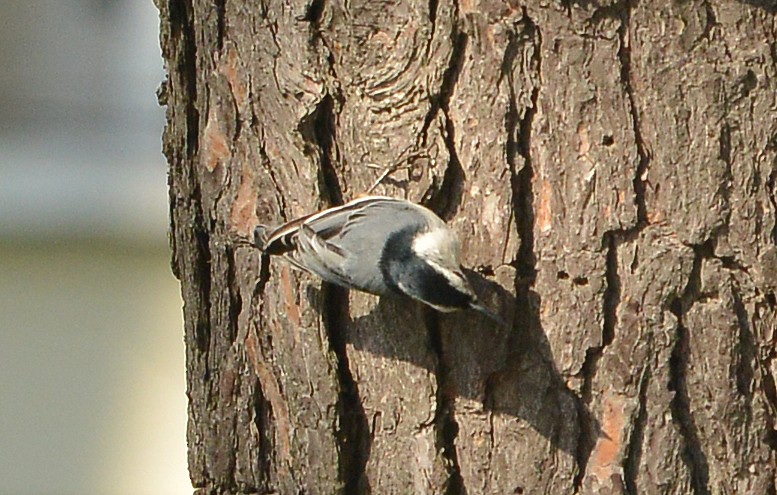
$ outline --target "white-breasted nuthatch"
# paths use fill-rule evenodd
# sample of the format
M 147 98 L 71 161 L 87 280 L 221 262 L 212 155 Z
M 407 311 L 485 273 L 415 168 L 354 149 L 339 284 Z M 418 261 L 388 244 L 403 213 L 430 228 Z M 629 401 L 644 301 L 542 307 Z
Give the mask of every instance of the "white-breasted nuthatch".
M 455 234 L 435 213 L 424 207 L 405 200 L 376 196 L 366 196 L 339 206 L 293 220 L 270 231 L 265 226 L 257 226 L 254 235 L 254 243 L 264 252 L 271 255 L 281 255 L 298 268 L 314 274 L 326 281 L 343 287 L 380 295 L 392 292 L 403 294 L 443 312 L 471 308 L 502 324 L 502 319 L 480 303 L 462 269 L 459 259 L 459 243 Z

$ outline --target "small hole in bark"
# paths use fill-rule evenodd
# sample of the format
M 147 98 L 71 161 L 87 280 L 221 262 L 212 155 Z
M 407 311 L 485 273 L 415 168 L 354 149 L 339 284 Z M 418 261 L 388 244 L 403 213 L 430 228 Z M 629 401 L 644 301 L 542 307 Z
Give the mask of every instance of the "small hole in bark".
M 587 277 L 575 277 L 572 282 L 576 285 L 584 286 L 588 284 L 588 280 Z
M 777 298 L 776 298 L 774 293 L 771 292 L 766 295 L 766 298 L 768 303 L 771 307 L 775 307 L 777 304 Z
M 559 271 L 557 274 L 557 279 L 561 280 L 565 280 L 569 278 L 569 274 L 564 271 Z
M 520 495 L 524 493 L 524 489 L 522 487 L 518 486 L 513 490 L 513 494 L 518 495 Z
M 604 135 L 602 139 L 602 145 L 607 146 L 611 146 L 614 144 L 614 140 L 612 136 L 610 135 Z

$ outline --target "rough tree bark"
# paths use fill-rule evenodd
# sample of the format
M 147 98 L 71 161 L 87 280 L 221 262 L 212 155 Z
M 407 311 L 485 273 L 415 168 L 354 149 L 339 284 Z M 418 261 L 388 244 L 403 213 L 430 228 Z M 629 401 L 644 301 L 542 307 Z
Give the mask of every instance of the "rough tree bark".
M 189 405 L 189 469 L 196 493 L 363 494 L 672 493 L 776 494 L 777 340 L 777 25 L 774 2 L 750 0 L 629 1 L 295 0 L 284 2 L 157 0 L 161 15 L 161 42 L 169 76 L 158 95 L 168 111 L 164 147 L 169 163 L 173 266 L 183 290 Z M 429 204 L 461 234 L 465 263 L 486 303 L 510 319 L 510 329 L 497 328 L 473 314 L 438 315 L 408 301 L 340 291 L 232 241 L 259 223 L 275 223 L 350 199 L 367 189 L 385 166 L 401 165 L 376 191 Z

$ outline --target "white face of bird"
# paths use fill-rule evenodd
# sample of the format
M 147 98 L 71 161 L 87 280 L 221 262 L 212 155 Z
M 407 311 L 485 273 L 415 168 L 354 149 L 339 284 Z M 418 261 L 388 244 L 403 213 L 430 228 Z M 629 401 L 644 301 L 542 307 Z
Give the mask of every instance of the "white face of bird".
M 438 228 L 417 236 L 413 241 L 412 248 L 416 255 L 427 262 L 441 273 L 450 281 L 451 285 L 463 293 L 469 294 L 473 293 L 468 280 L 463 273 L 459 259 L 460 253 L 460 247 L 457 238 L 453 232 L 446 228 Z
M 446 228 L 438 228 L 428 232 L 422 233 L 415 238 L 412 245 L 412 249 L 420 258 L 432 261 L 451 270 L 459 269 L 460 265 L 459 256 L 460 250 L 457 238 L 453 232 Z

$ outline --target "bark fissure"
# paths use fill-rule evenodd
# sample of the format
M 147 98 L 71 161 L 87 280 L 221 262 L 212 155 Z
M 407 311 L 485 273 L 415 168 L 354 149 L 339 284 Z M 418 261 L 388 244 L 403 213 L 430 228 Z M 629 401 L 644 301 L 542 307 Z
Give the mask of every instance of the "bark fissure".
M 733 175 L 733 169 L 731 137 L 731 126 L 727 123 L 723 123 L 720 130 L 719 139 L 719 158 L 725 163 L 725 168 L 719 189 L 720 196 L 722 197 L 725 204 L 724 209 L 726 216 L 720 228 L 728 228 L 730 221 L 731 209 L 730 205 L 731 189 L 734 178 Z
M 455 129 L 453 120 L 449 118 L 447 111 L 444 111 L 445 121 L 445 125 L 443 137 L 449 156 L 449 162 L 444 173 L 442 181 L 438 189 L 431 194 L 427 201 L 427 205 L 439 215 L 443 219 L 447 221 L 451 220 L 455 215 L 461 200 L 464 188 L 465 176 L 463 168 L 459 159 L 455 143 Z
M 452 391 L 455 386 L 445 352 L 441 327 L 438 314 L 431 310 L 427 310 L 425 319 L 431 347 L 437 358 L 436 378 L 437 382 L 435 415 L 433 420 L 436 438 L 436 447 L 443 457 L 448 477 L 444 487 L 444 495 L 463 495 L 467 493 L 459 465 L 456 443 L 459 427 L 455 417 L 455 397 Z
M 686 374 L 688 366 L 689 340 L 689 331 L 680 320 L 676 328 L 676 341 L 670 361 L 670 377 L 669 388 L 675 395 L 671 402 L 672 418 L 684 442 L 682 457 L 689 469 L 691 477 L 691 484 L 694 495 L 703 495 L 711 493 L 708 486 L 709 474 L 709 466 L 698 435 L 698 429 L 690 407 L 690 400 L 686 380 Z
M 323 284 L 323 311 L 322 320 L 329 339 L 330 350 L 336 355 L 336 372 L 339 388 L 338 392 L 337 423 L 334 427 L 338 448 L 339 472 L 340 479 L 344 484 L 344 493 L 353 494 L 369 494 L 371 490 L 365 474 L 366 465 L 369 458 L 371 441 L 370 425 L 360 397 L 358 385 L 351 371 L 346 346 L 349 309 L 348 304 L 348 293 L 345 289 L 327 283 Z
M 327 93 L 322 99 L 312 113 L 300 123 L 299 129 L 302 134 L 312 145 L 318 155 L 319 167 L 319 187 L 322 198 L 328 205 L 340 205 L 344 202 L 341 184 L 335 167 L 336 127 L 335 99 Z M 315 152 L 309 148 L 308 152 Z
M 226 28 L 226 0 L 216 0 L 214 3 L 214 7 L 216 11 L 217 27 L 216 45 L 218 52 L 222 50 L 225 38 Z
M 771 363 L 775 356 L 775 349 L 770 349 L 770 354 L 763 359 L 760 368 L 760 378 L 762 382 L 762 388 L 768 407 L 768 413 L 766 414 L 767 422 L 767 431 L 763 440 L 772 450 L 777 452 L 777 385 L 771 371 L 772 367 Z M 777 488 L 777 479 L 775 479 L 775 485 Z
M 638 408 L 636 418 L 630 436 L 623 465 L 624 479 L 624 483 L 627 495 L 638 495 L 639 491 L 637 481 L 640 463 L 642 456 L 642 448 L 644 440 L 644 432 L 647 421 L 647 392 L 651 376 L 650 366 L 646 366 L 640 380 L 638 396 Z M 652 351 L 652 345 L 648 346 Z
M 437 13 L 439 5 L 439 0 L 428 0 L 428 10 L 429 20 L 431 27 L 430 34 L 427 41 L 426 46 L 426 55 L 428 56 L 430 52 L 432 42 L 434 38 L 436 30 Z
M 650 160 L 650 155 L 642 135 L 639 113 L 632 81 L 630 31 L 631 12 L 633 7 L 633 0 L 626 0 L 623 5 L 621 23 L 618 30 L 619 44 L 618 54 L 621 72 L 620 76 L 622 85 L 627 96 L 632 125 L 639 161 L 633 178 L 634 200 L 637 210 L 637 219 L 639 226 L 648 222 L 645 195 L 646 175 Z
M 695 495 L 706 495 L 710 493 L 709 484 L 709 467 L 706 455 L 703 450 L 695 419 L 692 413 L 686 375 L 689 367 L 690 351 L 690 333 L 684 322 L 684 316 L 691 307 L 701 296 L 701 269 L 704 258 L 710 256 L 711 243 L 694 247 L 695 255 L 693 266 L 686 288 L 681 296 L 672 301 L 670 309 L 677 319 L 675 342 L 670 356 L 668 389 L 675 394 L 670 404 L 672 418 L 683 441 L 682 457 L 690 472 L 692 490 Z
M 199 148 L 199 112 L 197 107 L 198 95 L 198 71 L 196 33 L 194 21 L 194 14 L 189 3 L 181 0 L 171 0 L 169 6 L 171 35 L 179 40 L 181 48 L 178 53 L 177 62 L 177 70 L 171 72 L 178 75 L 178 87 L 184 89 L 185 95 L 178 100 L 184 102 L 186 127 L 185 131 L 186 141 L 185 151 L 189 162 L 194 164 L 194 158 Z
M 749 317 L 738 288 L 734 288 L 733 293 L 733 306 L 737 319 L 739 329 L 736 370 L 736 383 L 738 392 L 746 399 L 748 405 L 747 410 L 748 415 L 747 422 L 750 423 L 752 412 L 751 408 L 752 404 L 753 384 L 755 373 L 753 365 L 756 357 L 756 346 L 755 339 L 749 321 Z
M 541 63 L 542 36 L 539 28 L 529 16 L 525 7 L 522 14 L 526 24 L 526 31 L 532 39 L 535 48 L 532 55 L 532 67 L 536 74 L 536 83 L 532 89 L 530 100 L 531 104 L 525 108 L 522 117 L 517 118 L 517 135 L 514 144 L 508 147 L 508 153 L 511 148 L 522 158 L 523 163 L 520 169 L 515 169 L 514 163 L 512 178 L 514 194 L 514 206 L 517 228 L 521 240 L 516 261 L 517 277 L 526 281 L 525 291 L 534 283 L 536 276 L 536 257 L 534 251 L 534 225 L 535 221 L 533 189 L 534 173 L 531 148 L 534 117 L 536 113 L 542 78 Z M 515 154 L 508 154 L 508 161 L 515 161 Z M 531 308 L 518 308 L 518 311 L 525 310 L 529 315 Z
M 774 167 L 770 173 L 767 183 L 769 191 L 768 197 L 772 207 L 773 221 L 773 225 L 770 237 L 772 244 L 777 245 L 777 167 Z
M 468 38 L 467 34 L 459 29 L 458 22 L 458 5 L 454 2 L 456 15 L 453 24 L 451 35 L 451 40 L 452 50 L 448 65 L 442 76 L 442 80 L 439 91 L 429 96 L 430 104 L 429 109 L 425 117 L 424 122 L 419 136 L 421 141 L 420 145 L 426 145 L 428 138 L 428 131 L 434 119 L 442 109 L 446 114 L 449 108 L 449 102 L 464 62 Z
M 588 462 L 595 445 L 598 433 L 588 409 L 592 401 L 593 382 L 597 372 L 599 362 L 604 354 L 606 347 L 610 345 L 614 339 L 617 320 L 617 312 L 621 297 L 620 278 L 618 274 L 618 235 L 624 235 L 623 232 L 612 231 L 605 234 L 604 239 L 606 247 L 606 267 L 605 274 L 606 286 L 603 297 L 603 318 L 601 338 L 601 344 L 597 346 L 592 346 L 587 349 L 584 362 L 580 370 L 583 382 L 578 400 L 578 409 L 580 425 L 580 431 L 576 453 L 578 468 L 578 472 L 574 480 L 575 493 L 580 490 Z
M 238 331 L 238 318 L 242 310 L 242 298 L 239 288 L 238 275 L 236 267 L 235 253 L 234 248 L 228 245 L 225 250 L 225 254 L 227 266 L 227 287 L 229 299 L 226 337 L 230 343 L 234 343 L 237 337 Z
M 273 432 L 274 428 L 272 420 L 272 409 L 270 404 L 266 399 L 258 380 L 256 380 L 253 389 L 253 396 L 251 400 L 252 406 L 252 420 L 258 435 L 258 451 L 255 458 L 257 461 L 255 465 L 258 471 L 255 474 L 255 479 L 257 484 L 256 491 L 271 492 L 273 491 L 271 476 L 271 461 L 274 451 Z
M 578 419 L 578 426 L 579 430 L 575 455 L 575 460 L 577 467 L 577 471 L 573 479 L 573 493 L 580 493 L 585 475 L 588 461 L 594 448 L 597 431 L 594 427 L 594 419 L 588 409 L 588 402 L 580 396 L 574 394 L 574 398 Z
M 509 41 L 504 54 L 500 77 L 498 84 L 500 84 L 504 78 L 507 78 L 509 99 L 508 100 L 508 110 L 505 115 L 505 132 L 507 137 L 505 147 L 505 155 L 507 164 L 513 176 L 517 173 L 518 165 L 516 162 L 516 156 L 518 152 L 518 140 L 516 135 L 519 127 L 520 119 L 512 72 L 513 66 L 518 53 L 518 34 L 511 32 Z
M 308 6 L 302 20 L 311 23 L 311 28 L 318 28 L 319 23 L 323 14 L 325 5 L 325 0 L 312 0 Z
M 200 188 L 196 187 L 192 194 L 195 201 L 195 210 L 194 233 L 196 242 L 194 267 L 197 273 L 193 278 L 200 296 L 202 303 L 196 323 L 195 334 L 195 341 L 200 352 L 207 353 L 211 336 L 211 311 L 212 307 L 211 294 L 212 283 L 210 241 L 210 235 L 204 222 L 201 201 Z
M 605 348 L 611 344 L 614 338 L 617 319 L 617 312 L 621 297 L 620 278 L 618 272 L 618 232 L 612 231 L 604 235 L 606 247 L 606 263 L 605 276 L 606 286 L 603 297 L 603 318 L 601 340 L 601 345 L 588 348 L 583 366 L 581 370 L 584 380 L 582 388 L 582 394 L 585 401 L 589 403 L 591 399 L 592 381 L 597 371 L 598 363 L 604 352 Z
M 434 119 L 441 111 L 444 117 L 443 138 L 449 157 L 449 161 L 440 184 L 436 189 L 432 189 L 424 195 L 424 203 L 446 221 L 451 219 L 455 214 L 459 206 L 465 178 L 463 168 L 459 159 L 455 141 L 455 125 L 450 116 L 449 103 L 464 63 L 468 39 L 467 34 L 461 30 L 458 24 L 458 4 L 454 2 L 455 14 L 451 35 L 452 50 L 448 65 L 443 74 L 441 85 L 439 91 L 430 97 L 430 107 L 425 119 L 420 135 L 422 146 L 427 146 L 428 131 Z

